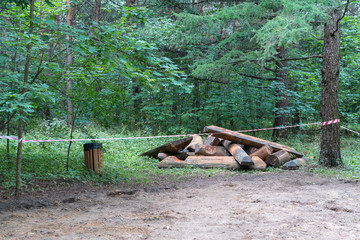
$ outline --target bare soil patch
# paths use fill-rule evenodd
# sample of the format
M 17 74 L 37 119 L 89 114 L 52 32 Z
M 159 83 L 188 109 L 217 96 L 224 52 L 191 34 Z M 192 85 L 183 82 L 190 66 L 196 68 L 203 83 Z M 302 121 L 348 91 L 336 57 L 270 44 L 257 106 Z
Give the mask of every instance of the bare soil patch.
M 20 200 L 4 199 L 0 201 L 0 239 L 154 239 L 158 240 L 165 239 L 197 240 L 204 239 L 307 239 L 360 239 L 360 185 L 356 182 L 325 178 L 318 178 L 306 172 L 299 171 L 295 172 L 241 174 L 234 176 L 198 177 L 176 183 L 163 181 L 150 187 L 138 186 L 128 188 L 124 186 L 110 186 L 92 187 L 72 184 L 65 188 L 44 193 L 24 194 Z

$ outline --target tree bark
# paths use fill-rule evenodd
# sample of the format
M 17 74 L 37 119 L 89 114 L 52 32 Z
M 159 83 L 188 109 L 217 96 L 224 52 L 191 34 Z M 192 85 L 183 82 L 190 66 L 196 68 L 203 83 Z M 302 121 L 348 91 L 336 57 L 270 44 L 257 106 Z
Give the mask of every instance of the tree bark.
M 325 24 L 324 29 L 323 61 L 322 66 L 322 79 L 321 86 L 322 90 L 321 97 L 321 116 L 323 122 L 338 119 L 339 117 L 339 73 L 340 51 L 340 37 L 339 20 L 341 16 L 340 9 L 337 8 L 330 13 L 331 20 Z M 319 163 L 326 166 L 334 167 L 342 164 L 340 149 L 340 123 L 322 126 L 321 131 L 321 146 Z
M 21 189 L 21 180 L 22 154 L 22 150 L 23 122 L 23 118 L 25 114 L 23 109 L 21 108 L 20 107 L 19 113 L 18 138 L 19 139 L 18 144 L 17 152 L 16 169 L 16 179 L 15 196 L 18 197 L 20 193 Z M 24 79 L 23 81 L 24 85 L 22 89 L 22 94 L 24 95 L 28 90 L 26 86 L 28 82 L 30 65 L 32 44 L 30 43 L 29 43 L 26 48 L 26 58 L 24 72 Z M 30 0 L 30 4 L 29 2 L 30 7 L 29 14 L 30 22 L 29 31 L 29 35 L 32 35 L 34 27 L 33 18 L 34 20 L 34 0 Z M 25 101 L 25 99 L 22 100 Z
M 94 17 L 95 23 L 96 21 L 99 25 L 101 18 L 101 11 L 100 13 L 101 7 L 101 0 L 95 0 L 94 9 Z
M 275 73 L 279 86 L 277 90 L 276 97 L 277 95 L 278 100 L 275 105 L 276 109 L 274 123 L 274 127 L 283 126 L 288 125 L 288 112 L 287 114 L 288 106 L 288 94 L 287 94 L 289 82 L 288 81 L 288 63 L 283 59 L 286 59 L 286 50 L 284 46 L 278 48 L 278 56 L 277 54 L 278 59 L 276 62 L 276 69 Z M 273 137 L 277 139 L 278 138 L 287 138 L 288 134 L 287 129 L 283 128 L 284 129 L 273 129 Z
M 66 67 L 67 65 L 66 78 L 66 93 L 68 97 L 67 102 L 67 123 L 68 127 L 72 127 L 73 118 L 73 114 L 74 110 L 72 101 L 69 96 L 70 96 L 72 91 L 73 85 L 73 81 L 70 68 L 73 63 L 73 54 L 72 49 L 70 45 L 68 45 L 67 48 L 67 54 L 65 62 Z M 66 17 L 66 24 L 71 27 L 73 28 L 75 25 L 75 4 L 70 0 L 66 0 L 67 10 L 68 8 L 68 13 Z M 66 37 L 69 42 L 73 42 L 73 37 L 67 33 Z

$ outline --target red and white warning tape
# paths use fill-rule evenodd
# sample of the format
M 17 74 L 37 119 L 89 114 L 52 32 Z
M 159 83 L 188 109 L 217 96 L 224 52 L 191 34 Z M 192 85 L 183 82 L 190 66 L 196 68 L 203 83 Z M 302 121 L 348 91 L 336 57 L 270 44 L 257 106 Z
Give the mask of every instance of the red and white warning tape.
M 27 143 L 54 142 L 68 142 L 73 141 L 71 142 L 84 141 L 98 141 L 119 140 L 124 140 L 145 139 L 163 138 L 178 137 L 184 137 L 194 135 L 192 134 L 184 134 L 180 135 L 168 135 L 160 136 L 138 137 L 132 137 L 110 138 L 101 138 L 79 139 L 60 139 L 38 140 L 32 140 L 20 139 L 20 140 L 15 136 L 0 136 L 0 139 L 3 139 L 16 140 L 19 142 Z M 269 128 L 256 129 L 248 130 L 242 130 L 236 132 L 248 132 L 261 131 L 279 129 L 306 126 L 321 124 L 323 126 L 341 122 L 339 121 L 341 120 L 337 119 L 335 120 L 323 122 L 319 122 L 306 124 L 302 124 L 289 126 L 284 126 Z M 344 127 L 342 127 L 342 128 L 357 134 L 360 135 L 360 133 L 354 131 Z M 203 133 L 199 135 L 205 135 L 208 133 Z
M 360 133 L 355 131 L 342 126 L 340 127 L 346 130 L 356 134 L 360 136 Z
M 334 120 L 328 121 L 325 122 L 322 122 L 322 126 L 330 125 L 331 124 L 338 123 L 341 121 L 338 119 Z
M 287 126 L 283 126 L 268 128 L 257 129 L 247 130 L 242 130 L 236 132 L 247 132 L 262 131 L 278 129 L 289 128 L 299 127 L 304 126 L 317 125 L 321 123 L 322 122 L 319 122 L 315 123 L 305 124 L 295 125 Z
M 13 140 L 17 140 L 19 139 L 15 136 L 0 136 L 0 139 L 6 139 Z

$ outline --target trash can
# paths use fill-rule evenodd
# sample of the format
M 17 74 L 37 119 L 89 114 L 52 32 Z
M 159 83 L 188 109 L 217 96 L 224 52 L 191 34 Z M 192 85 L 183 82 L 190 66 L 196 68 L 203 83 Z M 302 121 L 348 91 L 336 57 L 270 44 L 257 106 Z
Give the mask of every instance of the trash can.
M 87 143 L 85 144 L 84 145 L 84 156 L 86 169 L 90 169 L 94 171 L 96 175 L 97 174 L 103 174 L 104 170 L 104 165 L 103 156 L 101 148 L 102 148 L 102 143 Z

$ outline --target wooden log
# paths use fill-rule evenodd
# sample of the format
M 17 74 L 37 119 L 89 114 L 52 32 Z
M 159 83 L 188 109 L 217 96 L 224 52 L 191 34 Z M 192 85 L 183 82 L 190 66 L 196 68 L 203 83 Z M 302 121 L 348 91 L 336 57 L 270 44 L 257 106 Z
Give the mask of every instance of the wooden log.
M 254 164 L 252 160 L 246 152 L 242 149 L 241 145 L 237 144 L 227 140 L 222 141 L 222 143 L 224 146 L 231 154 L 239 164 L 239 165 L 244 166 L 242 165 L 249 166 L 253 166 Z
M 166 158 L 166 157 L 173 156 L 177 157 L 180 160 L 184 160 L 188 157 L 190 152 L 182 152 L 178 153 L 160 153 L 157 155 L 157 159 L 161 160 L 160 161 Z
M 251 158 L 255 156 L 256 156 L 265 161 L 267 157 L 271 154 L 273 150 L 272 150 L 271 146 L 267 145 L 264 145 L 264 146 L 249 155 Z
M 157 157 L 158 153 L 163 152 L 179 153 L 182 150 L 192 141 L 192 137 L 188 137 L 188 138 L 181 139 L 170 142 L 167 143 L 156 148 L 150 150 L 146 152 L 141 154 L 140 156 L 147 156 L 155 158 Z
M 283 170 L 296 170 L 300 168 L 302 166 L 306 164 L 309 159 L 308 159 L 305 157 L 301 158 L 298 158 L 285 163 L 282 167 Z
M 230 154 L 224 147 L 220 146 L 213 146 L 209 145 L 197 144 L 195 150 L 195 155 L 210 156 L 229 156 Z
M 204 144 L 205 145 L 219 146 L 221 144 L 221 140 L 218 138 L 211 135 L 209 135 L 205 141 Z
M 189 145 L 185 148 L 185 152 L 187 149 L 187 151 L 194 152 L 195 150 L 196 143 L 197 144 L 203 144 L 203 141 L 201 136 L 197 134 L 192 135 L 193 138 Z
M 235 157 L 229 156 L 189 156 L 185 161 L 186 165 L 194 167 L 205 168 L 214 168 L 233 169 L 240 169 L 240 166 L 234 158 Z
M 255 147 L 259 148 L 267 144 L 272 147 L 274 152 L 279 152 L 277 151 L 285 150 L 289 153 L 294 155 L 297 157 L 302 157 L 303 155 L 292 148 L 287 146 L 282 145 L 272 142 L 251 136 L 240 133 L 226 129 L 214 126 L 206 126 L 203 131 L 209 133 L 213 133 L 213 136 L 221 138 L 237 143 L 243 144 L 244 146 L 248 146 Z
M 228 146 L 233 142 L 226 140 L 221 140 L 221 144 L 226 148 L 228 148 Z M 238 144 L 240 147 L 244 149 L 244 145 L 240 144 Z
M 169 156 L 168 154 L 164 153 L 160 152 L 162 153 L 158 153 L 157 158 L 157 159 L 161 160 L 160 161 L 165 159 L 165 158 Z
M 170 156 L 168 157 L 167 157 L 163 160 L 159 162 L 158 167 L 161 168 L 178 168 L 185 167 L 186 165 L 184 161 L 178 159 L 178 158 L 174 156 Z
M 285 163 L 289 161 L 290 161 L 290 157 L 289 153 L 285 150 L 281 150 L 268 156 L 265 161 L 268 165 L 275 167 L 279 167 Z
M 244 146 L 244 148 L 243 148 L 248 155 L 249 155 L 257 151 L 259 149 L 255 147 Z
M 241 169 L 244 170 L 254 170 L 265 171 L 267 166 L 267 165 L 262 159 L 257 156 L 253 156 L 252 159 L 253 163 L 255 164 L 251 166 L 241 166 Z

